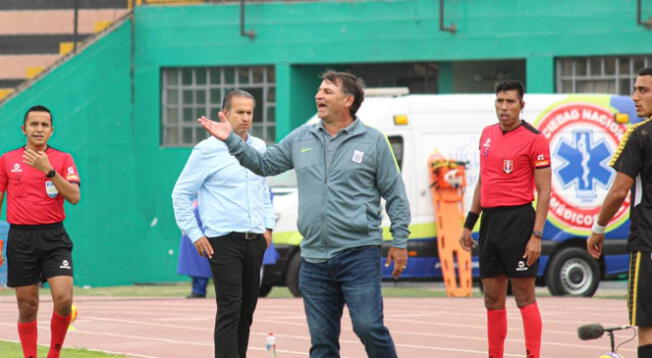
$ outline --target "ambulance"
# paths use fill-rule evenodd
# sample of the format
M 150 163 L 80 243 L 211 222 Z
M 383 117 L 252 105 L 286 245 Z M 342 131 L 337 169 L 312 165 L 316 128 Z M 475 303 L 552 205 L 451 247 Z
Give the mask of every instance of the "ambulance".
M 607 191 L 615 176 L 614 170 L 609 167 L 609 162 L 628 128 L 639 121 L 631 98 L 622 96 L 589 94 L 526 94 L 522 118 L 538 129 L 549 141 L 552 164 L 552 191 L 548 218 L 543 231 L 542 250 L 536 284 L 547 287 L 552 295 L 593 296 L 601 279 L 626 278 L 628 270 L 628 256 L 626 242 L 629 229 L 629 197 L 608 224 L 603 256 L 597 261 L 586 253 L 585 243 Z M 384 132 L 390 141 L 404 180 L 412 216 L 408 246 L 409 264 L 399 280 L 437 280 L 442 278 L 437 251 L 435 216 L 432 198 L 428 158 L 436 152 L 447 158 L 466 163 L 467 188 L 464 195 L 465 213 L 470 206 L 479 171 L 479 138 L 483 127 L 497 122 L 494 107 L 495 94 L 411 95 L 366 97 L 357 115 L 366 124 Z M 302 238 L 297 229 L 298 199 L 294 172 L 290 171 L 269 179 L 273 187 L 277 225 L 272 239 L 278 254 L 277 263 L 265 267 L 260 295 L 266 295 L 274 285 L 287 286 L 294 296 L 299 296 L 298 275 L 301 262 L 299 246 Z M 384 243 L 383 257 L 392 238 L 388 231 L 389 219 L 383 212 Z M 475 252 L 473 258 L 473 278 L 480 277 Z M 382 268 L 383 279 L 391 279 L 391 268 Z M 307 123 L 315 123 L 318 119 L 314 117 Z

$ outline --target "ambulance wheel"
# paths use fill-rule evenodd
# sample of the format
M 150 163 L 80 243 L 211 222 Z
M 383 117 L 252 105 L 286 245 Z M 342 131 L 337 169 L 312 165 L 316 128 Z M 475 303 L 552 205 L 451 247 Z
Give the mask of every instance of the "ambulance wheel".
M 301 263 L 301 256 L 298 250 L 292 257 L 288 265 L 286 273 L 286 285 L 294 297 L 302 297 L 299 287 L 299 274 Z
M 545 280 L 550 293 L 554 296 L 573 296 L 592 297 L 598 287 L 600 279 L 600 270 L 597 261 L 591 257 L 585 249 L 577 247 L 570 247 L 561 250 L 553 256 L 548 266 Z

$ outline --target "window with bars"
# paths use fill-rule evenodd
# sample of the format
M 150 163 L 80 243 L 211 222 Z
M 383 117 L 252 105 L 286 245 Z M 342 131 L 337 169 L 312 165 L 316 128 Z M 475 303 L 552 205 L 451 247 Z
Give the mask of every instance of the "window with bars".
M 253 66 L 245 67 L 166 68 L 162 70 L 162 116 L 161 145 L 165 147 L 183 147 L 192 146 L 207 137 L 206 132 L 196 124 L 196 119 L 203 115 L 218 121 L 217 113 L 221 108 L 224 95 L 233 89 L 241 89 L 249 92 L 256 98 L 256 104 L 251 134 L 262 139 L 268 143 L 273 143 L 275 139 L 275 85 L 274 68 L 270 66 Z
M 631 56 L 612 56 L 569 58 L 559 58 L 556 62 L 556 89 L 558 93 L 603 93 L 627 95 L 631 94 L 637 73 L 642 67 L 652 66 L 652 55 L 635 55 Z

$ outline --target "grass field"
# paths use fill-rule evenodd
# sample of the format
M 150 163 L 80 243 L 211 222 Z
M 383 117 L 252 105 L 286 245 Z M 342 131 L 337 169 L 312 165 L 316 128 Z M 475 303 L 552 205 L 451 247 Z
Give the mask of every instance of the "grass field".
M 114 357 L 126 357 L 121 355 L 106 354 L 106 353 L 90 351 L 83 349 L 75 349 L 63 348 L 61 355 L 62 357 L 71 358 L 91 358 Z M 0 350 L 2 358 L 19 358 L 23 357 L 22 351 L 19 343 L 0 341 Z M 38 357 L 46 357 L 48 352 L 48 347 L 42 346 L 38 346 Z
M 186 283 L 181 284 L 159 285 L 141 285 L 87 288 L 75 287 L 74 296 L 113 296 L 136 297 L 184 297 L 190 293 L 190 284 Z M 383 286 L 383 294 L 387 297 L 446 297 L 444 290 L 436 287 L 432 288 L 426 285 L 412 286 L 394 285 L 390 283 Z M 285 287 L 274 287 L 267 298 L 291 298 L 292 296 L 289 290 Z M 0 296 L 10 296 L 15 294 L 12 289 L 4 288 L 0 288 Z M 40 291 L 40 295 L 46 297 L 50 295 L 49 289 L 43 287 Z M 208 298 L 214 298 L 214 290 L 212 285 L 209 285 L 208 292 Z M 477 298 L 480 292 L 476 292 Z
M 74 294 L 78 296 L 112 296 L 135 297 L 184 297 L 190 293 L 190 283 L 175 283 L 171 284 L 145 285 L 82 288 L 76 286 Z M 383 296 L 404 298 L 415 297 L 421 298 L 426 297 L 447 297 L 441 282 L 383 282 Z M 626 299 L 626 292 L 622 290 L 612 290 L 598 290 L 595 298 Z M 267 298 L 292 298 L 291 292 L 285 287 L 274 287 Z M 538 287 L 536 293 L 538 297 L 546 297 L 551 296 L 545 287 Z M 14 296 L 14 290 L 0 287 L 0 296 Z M 211 282 L 208 288 L 208 298 L 214 298 L 214 290 Z M 45 288 L 40 290 L 40 295 L 46 297 L 50 295 L 49 290 Z M 474 287 L 472 297 L 483 297 L 478 289 Z

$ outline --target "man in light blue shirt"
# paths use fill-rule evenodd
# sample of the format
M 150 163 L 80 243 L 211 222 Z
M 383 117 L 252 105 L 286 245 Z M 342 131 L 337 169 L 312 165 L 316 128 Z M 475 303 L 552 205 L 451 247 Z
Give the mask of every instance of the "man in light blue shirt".
M 218 309 L 214 337 L 216 358 L 246 358 L 250 327 L 257 300 L 260 281 L 260 270 L 264 251 L 271 241 L 271 231 L 275 222 L 268 185 L 266 179 L 253 173 L 240 165 L 236 159 L 230 155 L 225 144 L 212 136 L 196 145 L 176 183 L 172 194 L 173 206 L 177 224 L 190 238 L 199 254 L 209 258 L 215 286 Z M 263 141 L 248 134 L 252 122 L 255 103 L 254 97 L 246 91 L 236 90 L 225 95 L 222 113 L 233 128 L 233 132 L 259 152 L 265 152 L 266 147 Z M 199 215 L 204 227 L 203 233 L 193 213 L 192 199 L 195 195 L 198 199 Z

